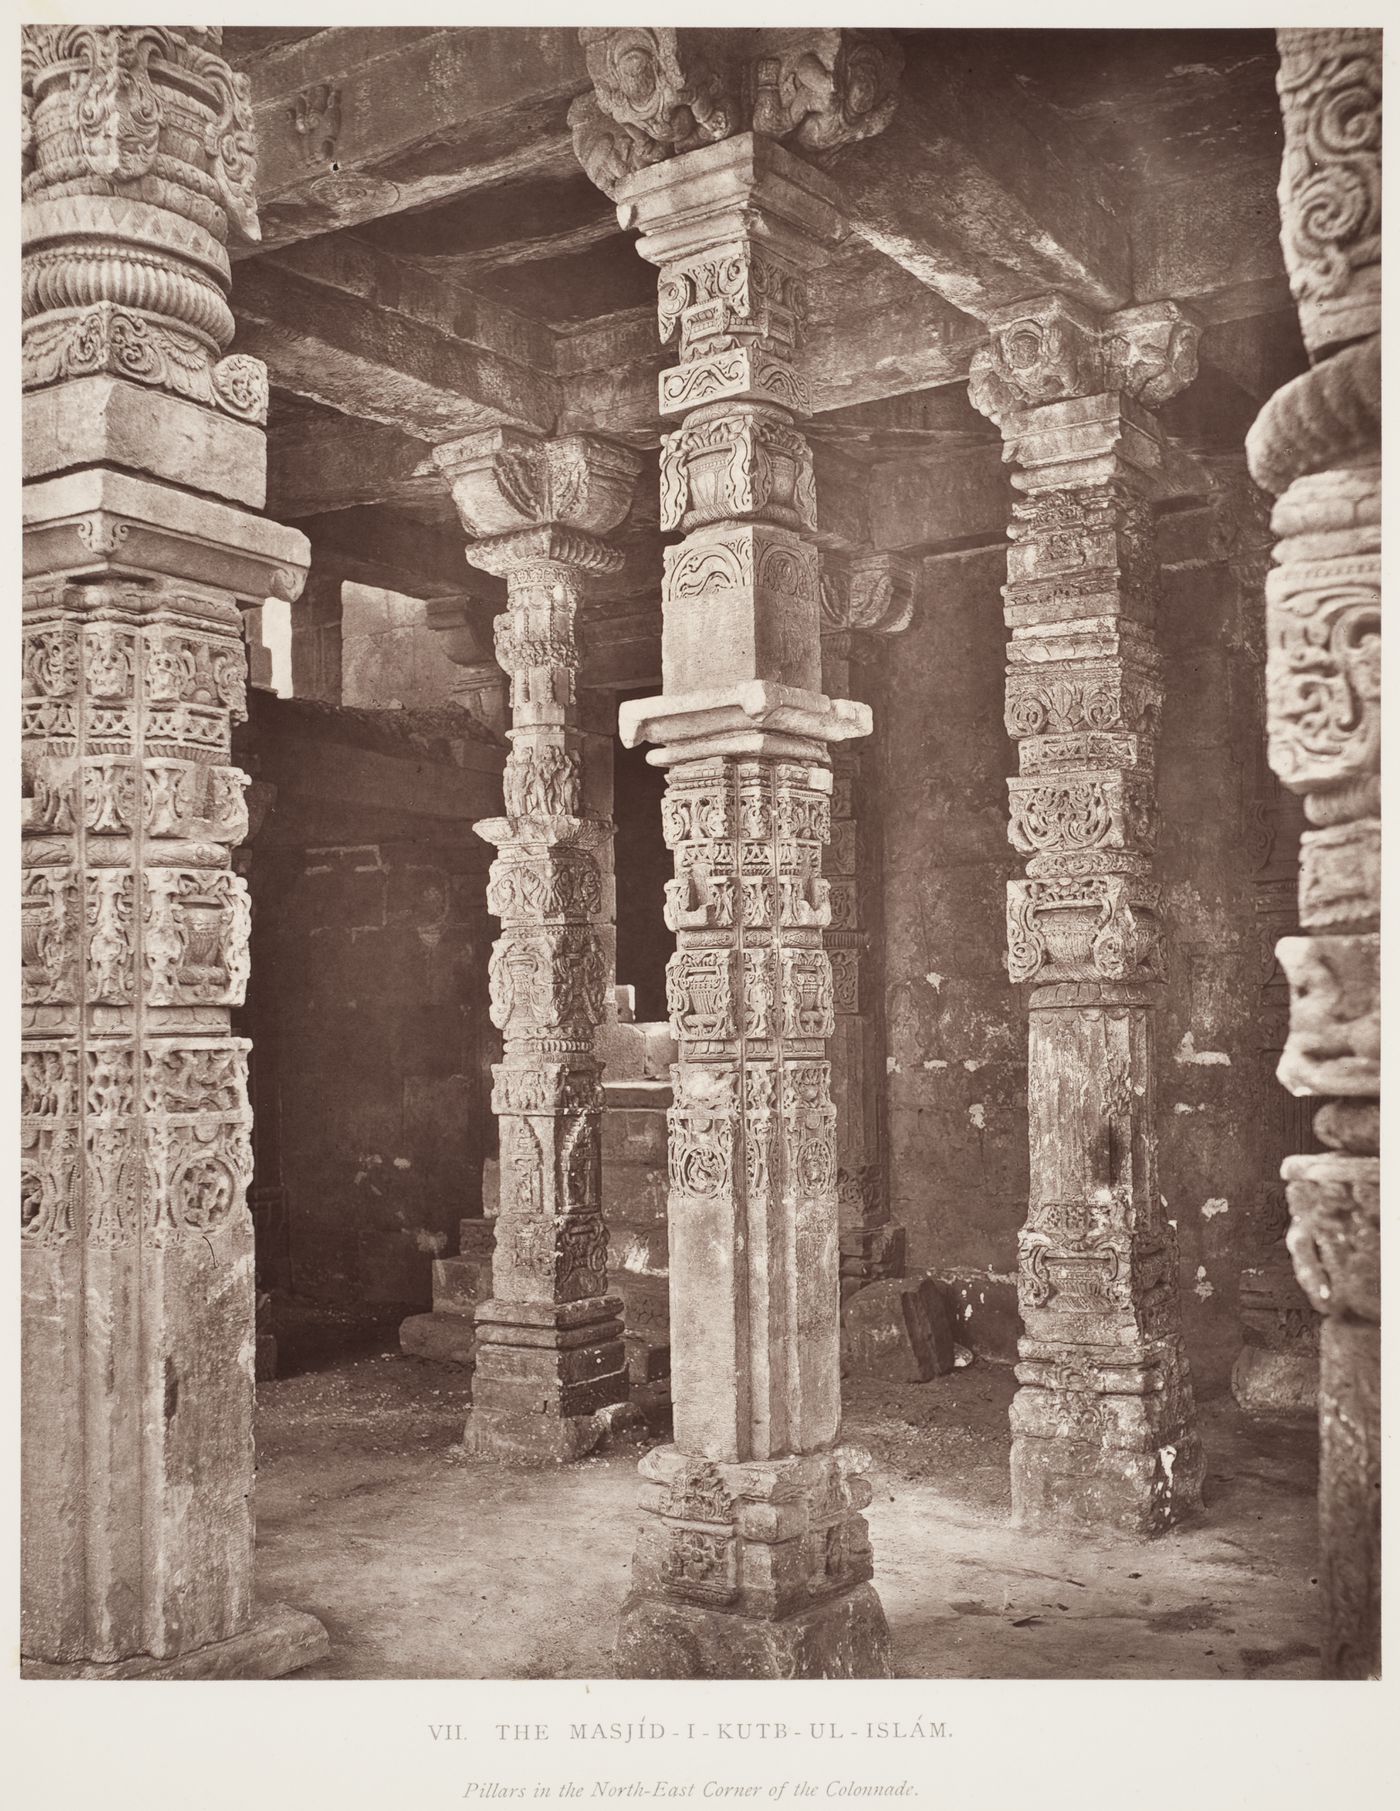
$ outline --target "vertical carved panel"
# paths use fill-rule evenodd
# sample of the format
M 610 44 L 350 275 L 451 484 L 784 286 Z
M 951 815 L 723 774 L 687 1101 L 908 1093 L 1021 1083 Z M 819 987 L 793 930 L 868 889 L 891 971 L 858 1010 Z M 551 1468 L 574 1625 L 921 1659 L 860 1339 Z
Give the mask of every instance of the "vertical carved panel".
M 27 473 L 23 659 L 23 998 L 21 1239 L 24 1294 L 22 1639 L 26 1667 L 288 1671 L 298 1639 L 325 1646 L 319 1624 L 285 1616 L 283 1652 L 252 1634 L 253 1314 L 247 1043 L 230 1035 L 229 1008 L 242 1000 L 248 972 L 248 898 L 230 855 L 247 830 L 243 777 L 230 763 L 230 724 L 244 713 L 245 666 L 239 606 L 297 594 L 304 539 L 249 512 L 263 501 L 266 374 L 255 359 L 222 355 L 230 339 L 228 235 L 258 236 L 248 86 L 219 56 L 219 29 L 40 25 L 24 29 L 22 77 L 26 119 L 23 294 Z
M 1282 242 L 1312 368 L 1273 396 L 1250 431 L 1246 447 L 1255 479 L 1278 496 L 1271 523 L 1278 539 L 1267 584 L 1269 762 L 1284 786 L 1301 797 L 1309 827 L 1301 837 L 1298 916 L 1303 935 L 1284 937 L 1276 950 L 1290 993 L 1288 1032 L 1277 1077 L 1300 1103 L 1318 1103 L 1312 1126 L 1323 1153 L 1291 1155 L 1282 1166 L 1292 1223 L 1287 1240 L 1300 1284 L 1322 1319 L 1319 1514 L 1325 1606 L 1323 1665 L 1329 1677 L 1375 1677 L 1380 1665 L 1379 1173 L 1380 609 L 1380 33 L 1366 30 L 1318 29 L 1279 32 L 1285 151 L 1281 184 Z

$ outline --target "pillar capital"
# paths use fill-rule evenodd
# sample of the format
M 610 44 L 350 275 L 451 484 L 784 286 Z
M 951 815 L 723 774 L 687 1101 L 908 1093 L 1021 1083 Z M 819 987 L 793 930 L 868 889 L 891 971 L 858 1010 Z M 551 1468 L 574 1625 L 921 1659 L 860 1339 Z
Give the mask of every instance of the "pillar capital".
M 24 308 L 23 379 L 26 392 L 76 378 L 114 378 L 202 405 L 232 422 L 265 424 L 268 392 L 265 368 L 244 354 L 221 359 L 235 328 L 228 304 L 230 237 L 256 241 L 255 145 L 249 84 L 219 56 L 220 29 L 73 25 L 27 25 L 22 39 Z
M 508 536 L 519 545 L 507 545 L 495 563 L 488 564 L 479 547 L 468 547 L 468 558 L 490 571 L 507 571 L 510 565 L 537 559 L 557 559 L 564 564 L 589 564 L 589 537 L 601 536 L 622 522 L 630 506 L 641 459 L 632 450 L 595 435 L 570 435 L 549 439 L 522 429 L 497 426 L 433 448 L 433 459 L 448 481 L 463 525 L 480 542 Z
M 577 157 L 593 182 L 615 196 L 631 174 L 696 149 L 749 131 L 773 139 L 788 139 L 806 153 L 825 153 L 881 132 L 895 113 L 903 54 L 892 33 L 838 28 L 773 28 L 723 31 L 632 26 L 579 29 L 593 88 L 573 102 L 568 115 Z
M 1148 409 L 1157 408 L 1195 379 L 1200 326 L 1188 310 L 1171 301 L 1149 303 L 1100 317 L 1067 296 L 1051 295 L 995 312 L 989 319 L 990 344 L 973 355 L 968 399 L 1010 438 L 1021 428 L 1023 415 L 1047 405 L 1108 394 Z

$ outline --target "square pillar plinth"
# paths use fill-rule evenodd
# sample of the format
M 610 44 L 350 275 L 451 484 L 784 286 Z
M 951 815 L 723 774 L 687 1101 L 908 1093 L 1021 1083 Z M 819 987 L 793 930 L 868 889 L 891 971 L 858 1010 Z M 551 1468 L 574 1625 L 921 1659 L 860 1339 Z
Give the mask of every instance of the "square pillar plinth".
M 850 1448 L 773 1460 L 733 1463 L 688 1459 L 673 1446 L 650 1452 L 641 1464 L 643 1518 L 634 1559 L 633 1589 L 623 1608 L 616 1657 L 618 1673 L 633 1678 L 877 1678 L 890 1676 L 890 1640 L 884 1613 L 872 1584 L 873 1559 L 862 1510 L 871 1500 L 864 1455 Z

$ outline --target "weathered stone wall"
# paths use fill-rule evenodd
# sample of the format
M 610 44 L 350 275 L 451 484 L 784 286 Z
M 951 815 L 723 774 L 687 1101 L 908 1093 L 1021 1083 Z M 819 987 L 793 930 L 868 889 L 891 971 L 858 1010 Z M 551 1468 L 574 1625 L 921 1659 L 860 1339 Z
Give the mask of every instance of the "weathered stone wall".
M 500 748 L 473 733 L 461 711 L 357 713 L 255 695 L 250 764 L 277 792 L 251 853 L 258 982 L 249 1000 L 250 1031 L 266 1054 L 259 1072 L 254 1197 L 271 1226 L 280 1215 L 286 1246 L 280 1274 L 262 1277 L 314 1299 L 429 1305 L 432 1257 L 456 1253 L 460 1219 L 480 1212 L 481 1165 L 490 1131 L 486 970 L 492 931 L 484 909 L 488 851 L 470 829 L 499 796 Z
M 961 1339 L 986 1356 L 1012 1361 L 1017 1328 L 1016 1239 L 1027 1197 L 1025 1006 L 1005 970 L 1005 883 L 1019 868 L 1006 836 L 1006 779 L 1015 762 L 1002 722 L 1004 553 L 995 547 L 926 561 L 914 624 L 903 637 L 878 735 L 888 800 L 885 835 L 886 978 L 892 1214 L 906 1226 L 910 1270 L 930 1269 L 950 1287 Z M 1174 936 L 1159 1037 L 1160 1186 L 1179 1234 L 1186 1347 L 1198 1385 L 1222 1389 L 1241 1346 L 1239 1272 L 1261 1262 L 1279 1228 L 1278 1164 L 1285 1150 L 1267 1021 L 1273 928 L 1267 920 L 1268 879 L 1292 833 L 1263 765 L 1262 574 L 1240 460 L 1233 461 L 1227 502 L 1165 518 L 1158 533 L 1164 567 L 1159 626 L 1166 698 L 1158 757 L 1162 828 L 1156 863 Z

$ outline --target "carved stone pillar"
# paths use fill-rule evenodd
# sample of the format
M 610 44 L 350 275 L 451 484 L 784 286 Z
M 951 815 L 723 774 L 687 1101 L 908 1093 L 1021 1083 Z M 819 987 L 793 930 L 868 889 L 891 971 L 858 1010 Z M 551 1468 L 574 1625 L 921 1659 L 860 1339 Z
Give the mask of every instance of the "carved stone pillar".
M 256 237 L 248 88 L 220 59 L 218 30 L 34 25 L 24 30 L 24 841 L 22 891 L 23 1652 L 32 1675 L 193 1677 L 277 1675 L 320 1657 L 326 1636 L 312 1617 L 252 1605 L 254 1285 L 246 1040 L 230 1036 L 228 1008 L 242 1002 L 248 967 L 248 895 L 229 858 L 246 831 L 245 776 L 230 764 L 230 723 L 243 715 L 246 665 L 238 608 L 298 594 L 308 555 L 304 536 L 262 520 L 266 373 L 253 359 L 219 357 L 230 338 L 228 228 Z
M 822 945 L 830 914 L 820 852 L 830 833 L 830 743 L 869 732 L 869 709 L 821 693 L 819 594 L 811 452 L 797 422 L 808 406 L 798 347 L 807 273 L 842 230 L 829 183 L 766 138 L 747 133 L 642 171 L 621 188 L 620 219 L 641 229 L 640 253 L 659 267 L 662 339 L 678 338 L 680 362 L 660 375 L 661 411 L 681 424 L 662 438 L 661 527 L 685 537 L 664 551 L 662 696 L 622 707 L 622 740 L 658 744 L 648 759 L 669 770 L 663 829 L 677 865 L 665 908 L 679 945 L 668 966 L 668 1003 L 678 1045 L 668 1143 L 674 1441 L 643 1460 L 644 1513 L 617 1653 L 624 1674 L 669 1677 L 874 1677 L 888 1672 L 888 1631 L 872 1585 L 861 1456 L 840 1448 L 836 1139 L 827 1046 L 835 1026 L 830 961 Z
M 890 1220 L 884 1125 L 884 985 L 882 941 L 876 934 L 881 910 L 881 798 L 864 778 L 865 752 L 854 742 L 833 751 L 832 832 L 822 860 L 829 886 L 831 918 L 824 940 L 832 964 L 835 1032 L 831 1048 L 833 1098 L 837 1108 L 837 1180 L 843 1296 L 873 1280 L 900 1275 L 904 1265 L 904 1229 Z M 828 696 L 851 697 L 869 703 L 885 637 L 901 632 L 912 620 L 916 567 L 897 553 L 849 554 L 822 554 L 821 637 L 823 688 Z
M 1176 1242 L 1162 1206 L 1156 1172 L 1154 1013 L 1164 972 L 1164 932 L 1152 869 L 1155 826 L 1154 744 L 1161 694 L 1154 626 L 1158 572 L 1152 502 L 1162 443 L 1149 410 L 1194 376 L 1196 330 L 1170 302 L 1130 309 L 1101 322 L 1056 296 L 993 317 L 991 344 L 974 358 L 971 400 L 1000 425 L 1016 489 L 1005 595 L 1009 631 L 1006 725 L 1018 744 L 1020 776 L 1009 781 L 1012 845 L 1027 858 L 1027 877 L 1008 884 L 1009 977 L 1031 986 L 1029 1051 L 1030 1213 L 1019 1242 L 1019 1294 L 1024 1327 L 1012 1414 L 1013 1515 L 1025 1525 L 1158 1533 L 1198 1507 L 1203 1463 L 1180 1327 Z
M 476 1369 L 467 1443 L 476 1451 L 540 1462 L 571 1460 L 591 1450 L 607 1428 L 602 1411 L 628 1395 L 619 1298 L 608 1294 L 599 1143 L 602 1102 L 595 1039 L 612 973 L 602 930 L 603 882 L 599 856 L 612 834 L 609 820 L 584 812 L 581 787 L 575 620 L 587 579 L 617 569 L 622 556 L 601 537 L 627 513 L 639 462 L 634 453 L 581 435 L 547 442 L 503 427 L 434 450 L 469 533 L 468 560 L 507 581 L 509 607 L 496 621 L 496 656 L 511 680 L 511 750 L 504 773 L 505 817 L 479 822 L 477 832 L 499 850 L 489 881 L 488 906 L 503 926 L 490 963 L 491 1015 L 506 1040 L 492 1098 L 500 1129 L 500 1201 L 491 1298 L 476 1308 Z
M 1279 32 L 1285 146 L 1281 185 L 1282 241 L 1312 368 L 1273 396 L 1250 432 L 1246 446 L 1255 480 L 1278 497 L 1271 522 L 1279 539 L 1267 585 L 1269 760 L 1284 786 L 1302 797 L 1309 828 L 1302 837 L 1298 919 L 1304 933 L 1277 945 L 1291 989 L 1290 1032 L 1277 1074 L 1292 1095 L 1324 1102 L 1313 1122 L 1324 1153 L 1291 1155 L 1282 1165 L 1292 1222 L 1288 1240 L 1299 1281 L 1322 1317 L 1320 1531 L 1325 1613 L 1322 1665 L 1331 1677 L 1375 1677 L 1380 1667 L 1379 904 L 1380 868 L 1380 32 L 1301 28 Z

